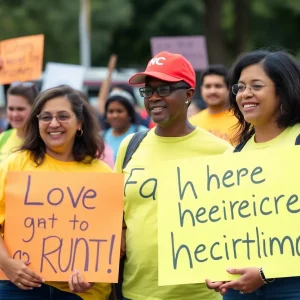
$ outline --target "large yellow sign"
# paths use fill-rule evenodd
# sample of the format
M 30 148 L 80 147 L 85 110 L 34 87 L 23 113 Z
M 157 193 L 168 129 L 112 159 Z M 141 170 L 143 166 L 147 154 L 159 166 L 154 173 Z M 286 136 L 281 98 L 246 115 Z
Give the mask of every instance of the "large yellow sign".
M 259 150 L 252 152 L 219 155 L 205 158 L 169 161 L 164 164 L 163 170 L 158 176 L 159 184 L 158 193 L 159 285 L 167 285 L 204 282 L 206 278 L 214 281 L 231 279 L 234 277 L 226 272 L 226 268 L 245 267 L 262 267 L 269 278 L 274 277 L 300 276 L 300 147 L 292 147 L 279 150 Z

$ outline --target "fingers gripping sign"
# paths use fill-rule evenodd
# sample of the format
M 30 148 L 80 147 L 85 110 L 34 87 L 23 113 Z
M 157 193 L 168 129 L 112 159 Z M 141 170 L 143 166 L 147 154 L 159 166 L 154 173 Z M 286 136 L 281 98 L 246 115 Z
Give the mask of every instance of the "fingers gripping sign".
M 75 270 L 69 279 L 69 287 L 71 292 L 76 293 L 83 293 L 93 287 L 94 283 L 90 283 L 85 281 L 80 271 L 76 270 Z
M 251 293 L 263 285 L 264 283 L 260 277 L 259 268 L 251 267 L 247 268 L 235 269 L 226 269 L 229 274 L 237 275 L 241 275 L 238 279 L 225 283 L 218 288 L 220 289 L 226 289 L 224 290 L 232 289 L 240 291 L 242 293 Z
M 34 288 L 35 287 L 40 287 L 43 282 L 44 284 L 45 280 L 37 274 L 31 270 L 30 270 L 28 266 L 31 263 L 9 258 L 3 266 L 3 270 L 6 275 L 11 282 L 21 289 L 26 290 L 30 290 Z

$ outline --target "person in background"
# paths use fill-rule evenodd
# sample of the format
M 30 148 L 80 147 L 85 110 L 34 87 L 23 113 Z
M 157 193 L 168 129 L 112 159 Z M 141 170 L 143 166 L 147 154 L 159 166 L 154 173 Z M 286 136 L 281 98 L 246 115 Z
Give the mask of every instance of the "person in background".
M 0 166 L 0 231 L 3 235 L 5 216 L 5 204 L 7 200 L 5 194 L 7 173 L 15 171 L 44 172 L 111 172 L 110 168 L 99 159 L 103 151 L 104 144 L 99 132 L 99 128 L 96 116 L 89 105 L 80 96 L 77 91 L 67 86 L 60 86 L 45 91 L 38 96 L 32 108 L 25 131 L 25 139 L 20 151 L 15 152 L 2 162 Z M 111 290 L 111 285 L 107 283 L 87 283 L 79 271 L 75 271 L 70 277 L 69 282 L 45 282 L 41 276 L 31 270 L 23 261 L 11 258 L 9 255 L 1 235 L 0 236 L 0 267 L 9 280 L 0 282 L 0 299 L 11 300 L 19 299 L 26 300 L 48 299 L 65 300 L 74 300 L 78 299 L 93 300 L 107 300 Z
M 133 104 L 133 99 L 131 95 L 127 92 L 123 90 L 115 90 L 110 93 L 107 101 L 105 105 L 105 113 L 106 129 L 103 136 L 105 141 L 113 151 L 114 156 L 114 160 L 116 160 L 117 154 L 121 143 L 124 138 L 129 135 L 136 132 L 147 130 L 147 127 L 139 124 L 138 123 L 136 115 Z
M 138 102 L 134 93 L 132 86 L 126 84 L 119 83 L 117 84 L 112 85 L 111 90 L 112 91 L 119 90 L 123 90 L 127 92 L 132 96 L 134 108 L 137 114 L 137 119 L 139 124 L 146 126 L 144 127 L 152 128 L 156 125 L 155 124 L 148 115 L 146 110 L 144 107 L 140 107 L 138 104 Z
M 228 78 L 227 80 L 228 73 L 227 69 L 221 65 L 211 65 L 210 67 L 202 72 L 200 80 L 201 92 L 202 97 L 207 106 L 208 107 L 190 118 L 191 124 L 207 130 L 213 134 L 228 141 L 235 135 L 234 127 L 237 123 L 237 120 L 233 113 L 228 110 L 228 97 L 229 93 L 228 86 Z
M 233 65 L 229 82 L 232 89 L 230 96 L 230 107 L 238 120 L 238 131 L 235 137 L 238 144 L 235 151 L 246 151 L 254 159 L 258 155 L 257 151 L 261 149 L 270 149 L 291 146 L 295 145 L 300 132 L 300 64 L 295 58 L 282 51 L 273 52 L 261 50 L 253 51 L 240 56 Z M 207 280 L 208 287 L 222 294 L 224 300 L 257 300 L 261 299 L 294 300 L 300 299 L 300 277 L 291 277 L 271 279 L 264 268 L 254 267 L 246 267 L 244 268 L 230 268 L 226 270 L 230 274 L 240 275 L 237 279 L 227 282 L 213 282 Z M 274 162 L 279 158 L 274 157 Z
M 6 113 L 8 121 L 12 128 L 1 133 L 0 136 L 0 161 L 6 158 L 10 153 L 18 148 L 22 143 L 25 137 L 25 125 L 27 121 L 31 111 L 32 106 L 35 100 L 39 93 L 37 86 L 31 82 L 25 82 L 21 83 L 13 83 L 10 87 L 7 92 L 7 96 Z
M 102 160 L 113 169 L 114 165 L 114 161 L 113 152 L 111 148 L 109 147 L 107 143 L 105 143 L 104 146 L 104 150 L 102 156 L 99 158 Z M 78 94 L 82 97 L 81 98 L 85 100 L 88 105 L 90 105 L 91 109 L 94 110 L 94 107 L 91 106 L 89 102 L 88 97 L 85 93 L 79 90 L 77 90 Z M 101 126 L 101 122 L 99 122 L 100 127 Z M 97 115 L 96 109 L 95 111 L 96 115 Z M 101 131 L 101 127 L 100 130 Z M 99 133 L 101 134 L 101 132 Z
M 150 60 L 144 72 L 134 75 L 129 82 L 135 85 L 146 84 L 140 90 L 148 114 L 157 126 L 149 131 L 136 150 L 127 166 L 123 170 L 123 163 L 128 145 L 133 135 L 129 136 L 122 142 L 114 171 L 125 174 L 125 182 L 131 181 L 124 189 L 124 215 L 123 236 L 121 253 L 125 253 L 123 292 L 125 299 L 140 300 L 144 299 L 167 300 L 196 300 L 203 299 L 218 300 L 221 296 L 209 290 L 204 284 L 175 285 L 169 286 L 158 286 L 158 250 L 157 205 L 158 201 L 164 201 L 156 191 L 156 184 L 144 184 L 155 177 L 162 170 L 164 161 L 201 157 L 205 157 L 224 153 L 230 147 L 229 143 L 200 128 L 196 128 L 190 124 L 187 118 L 187 111 L 195 91 L 195 72 L 190 62 L 181 55 L 163 51 Z

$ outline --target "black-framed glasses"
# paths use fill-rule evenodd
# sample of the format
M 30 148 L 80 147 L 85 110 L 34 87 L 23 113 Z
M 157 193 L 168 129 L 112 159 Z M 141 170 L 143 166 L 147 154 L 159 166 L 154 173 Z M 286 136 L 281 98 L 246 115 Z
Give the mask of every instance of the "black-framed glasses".
M 59 123 L 61 123 L 68 122 L 74 114 L 71 114 L 67 112 L 62 112 L 55 115 L 53 115 L 49 113 L 44 113 L 37 115 L 37 119 L 38 118 L 40 122 L 47 123 L 51 123 L 54 117 Z
M 173 91 L 181 89 L 186 89 L 190 88 L 186 86 L 181 86 L 163 85 L 165 86 L 160 86 L 155 88 L 149 87 L 143 87 L 139 89 L 139 90 L 141 97 L 148 98 L 152 96 L 155 90 L 159 97 L 165 97 L 170 95 Z
M 232 87 L 232 91 L 234 95 L 236 95 L 245 91 L 247 87 L 247 85 L 246 85 L 242 83 L 237 83 L 239 84 L 234 84 Z M 270 86 L 275 86 L 274 84 L 272 85 L 266 85 L 259 83 L 255 83 L 248 86 L 251 92 L 257 92 L 261 90 L 265 87 Z

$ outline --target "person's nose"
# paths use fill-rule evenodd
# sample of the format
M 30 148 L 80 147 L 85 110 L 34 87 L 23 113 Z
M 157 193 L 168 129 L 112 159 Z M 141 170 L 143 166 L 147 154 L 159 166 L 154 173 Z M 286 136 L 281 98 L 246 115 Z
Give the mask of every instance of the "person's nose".
M 11 113 L 13 117 L 17 117 L 19 114 L 20 113 L 16 110 L 13 110 Z
M 217 88 L 213 86 L 209 89 L 209 91 L 212 95 L 213 94 L 217 92 Z
M 156 89 L 155 89 L 152 95 L 149 99 L 149 101 L 155 102 L 156 101 L 161 100 L 161 98 L 158 94 Z
M 52 119 L 49 124 L 50 127 L 55 127 L 53 128 L 58 127 L 60 126 L 60 124 L 57 120 L 56 117 L 53 116 Z
M 253 96 L 253 92 L 251 88 L 251 86 L 246 86 L 244 91 L 242 93 L 242 97 L 246 99 L 247 98 L 251 98 Z
M 119 114 L 119 113 L 115 111 L 111 113 L 111 117 L 113 118 L 117 118 Z

